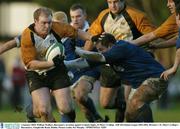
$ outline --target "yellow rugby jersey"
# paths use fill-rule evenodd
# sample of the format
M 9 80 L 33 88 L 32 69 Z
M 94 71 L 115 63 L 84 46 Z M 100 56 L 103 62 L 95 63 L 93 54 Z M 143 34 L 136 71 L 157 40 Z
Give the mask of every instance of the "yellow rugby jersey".
M 94 22 L 93 22 L 88 31 L 89 32 L 93 35 L 101 34 L 104 31 L 113 34 L 117 40 L 125 40 L 129 41 L 133 39 L 133 36 L 132 31 L 129 25 L 124 16 L 120 13 L 117 17 L 113 18 L 111 14 L 109 9 L 106 9 L 102 11 Z M 130 7 L 127 7 L 126 10 L 130 17 L 134 23 L 135 26 L 137 27 L 138 31 L 144 34 L 151 32 L 155 30 L 155 26 L 153 26 L 144 14 L 140 11 Z M 103 18 L 108 12 L 108 15 L 105 22 L 104 21 L 104 25 L 102 27 L 101 23 L 103 19 Z
M 156 37 L 159 38 L 164 38 L 168 36 L 172 37 L 173 36 L 177 35 L 178 33 L 178 25 L 177 27 L 175 16 L 177 15 L 173 14 L 170 16 L 169 17 L 160 27 L 159 27 L 153 32 Z
M 33 31 L 34 25 L 35 24 L 30 25 L 29 27 L 24 30 L 21 36 L 21 53 L 22 59 L 25 65 L 27 65 L 30 61 L 35 60 L 40 60 L 40 61 L 45 59 L 45 54 L 48 47 L 52 44 L 57 42 L 58 41 L 57 36 L 59 36 L 59 38 L 68 37 L 76 38 L 77 36 L 77 30 L 73 28 L 73 27 L 68 24 L 63 23 L 53 22 L 52 24 L 52 28 L 50 32 L 46 37 L 45 39 L 44 39 L 39 36 Z

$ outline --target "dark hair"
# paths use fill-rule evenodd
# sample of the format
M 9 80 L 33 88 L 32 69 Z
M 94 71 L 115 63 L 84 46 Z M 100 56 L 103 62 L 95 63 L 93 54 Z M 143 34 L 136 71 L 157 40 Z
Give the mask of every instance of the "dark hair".
M 176 6 L 177 5 L 180 3 L 180 0 L 173 0 Z
M 79 3 L 75 3 L 77 4 L 73 4 L 70 8 L 71 11 L 74 11 L 78 9 L 81 9 L 84 14 L 86 15 L 86 9 Z
M 176 15 L 180 14 L 180 2 L 177 6 L 176 4 Z
M 115 44 L 116 42 L 116 41 L 115 37 L 111 34 L 107 33 L 103 33 L 103 34 L 96 35 L 91 38 L 93 39 L 91 39 L 93 43 L 97 44 L 100 43 L 104 46 L 107 47 L 111 44 Z
M 35 11 L 33 15 L 34 19 L 38 20 L 39 16 L 42 14 L 46 16 L 52 16 L 52 11 L 49 9 L 45 7 L 41 7 L 43 8 L 39 8 L 36 10 Z

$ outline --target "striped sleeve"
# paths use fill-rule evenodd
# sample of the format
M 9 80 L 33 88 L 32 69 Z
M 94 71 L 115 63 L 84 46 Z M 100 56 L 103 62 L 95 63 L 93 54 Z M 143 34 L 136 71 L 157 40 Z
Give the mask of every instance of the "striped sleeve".
M 154 33 L 156 37 L 160 38 L 164 38 L 164 37 L 173 35 L 177 34 L 178 30 L 178 29 L 175 18 L 175 14 L 172 15 L 159 27 L 152 33 Z
M 146 34 L 155 30 L 156 28 L 151 22 L 146 15 L 142 12 L 138 10 L 131 7 L 127 7 L 127 11 L 130 16 L 135 24 L 137 28 L 142 34 Z
M 78 34 L 78 31 L 70 25 L 68 24 L 63 23 L 53 22 L 52 24 L 52 28 L 54 32 L 55 30 L 55 33 L 59 35 L 61 38 L 68 37 L 73 38 L 77 38 Z

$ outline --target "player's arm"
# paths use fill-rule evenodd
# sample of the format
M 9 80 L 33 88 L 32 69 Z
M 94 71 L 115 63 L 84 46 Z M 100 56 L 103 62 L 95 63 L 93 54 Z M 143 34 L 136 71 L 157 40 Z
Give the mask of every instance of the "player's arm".
M 38 70 L 47 69 L 53 66 L 54 66 L 53 62 L 43 61 L 41 61 L 37 59 L 38 55 L 36 54 L 38 54 L 36 49 L 32 41 L 31 40 L 30 30 L 28 28 L 22 33 L 21 40 L 21 52 L 22 60 L 24 64 L 26 67 L 26 69 L 31 70 Z
M 67 69 L 76 68 L 81 69 L 85 68 L 90 67 L 90 66 L 86 59 L 80 58 L 72 60 L 68 61 L 63 60 L 65 61 L 63 61 Z
M 102 19 L 107 12 L 107 10 L 104 11 L 103 10 L 93 22 L 89 28 L 88 31 L 91 35 L 97 35 L 102 33 L 103 31 L 102 24 L 101 23 Z M 91 51 L 94 47 L 94 45 L 92 41 L 90 40 L 89 40 L 85 42 L 84 49 L 85 50 Z
M 88 42 L 92 40 L 91 39 L 92 35 L 90 33 L 86 32 L 83 31 L 79 29 L 78 32 L 78 37 L 83 40 Z
M 88 50 L 89 51 L 93 49 L 94 47 L 94 46 L 91 40 L 92 36 L 89 32 L 85 32 L 81 30 L 78 30 L 78 34 L 79 38 L 84 40 L 85 42 L 86 40 L 84 47 L 83 46 L 84 50 Z
M 64 59 L 63 63 L 67 69 L 76 68 L 81 69 L 91 67 L 95 67 L 106 63 L 98 61 L 91 61 L 83 58 L 79 58 L 77 59 L 72 60 L 68 61 L 65 61 Z
M 101 53 L 89 51 L 83 50 L 82 48 L 78 47 L 77 46 L 75 50 L 76 54 L 77 54 L 83 58 L 85 58 L 92 61 L 101 62 L 106 62 L 106 59 L 105 58 Z
M 26 65 L 28 69 L 33 70 L 41 70 L 50 68 L 54 66 L 53 62 L 47 61 L 43 61 L 33 60 L 31 61 Z
M 105 57 L 100 53 L 96 52 L 88 51 L 81 49 L 83 48 L 77 47 L 76 48 L 75 52 L 83 58 L 79 58 L 74 60 L 68 61 L 64 61 L 65 66 L 69 69 L 72 68 L 78 68 L 80 69 L 90 67 L 94 67 L 98 65 L 100 65 L 106 63 Z
M 89 51 L 93 49 L 94 47 L 93 42 L 89 41 L 86 41 L 84 46 L 84 50 L 88 50 Z
M 153 32 L 152 32 L 145 34 L 142 36 L 130 42 L 131 43 L 132 43 L 139 46 L 151 41 L 155 40 L 156 38 L 156 37 Z
M 166 79 L 164 80 L 168 80 L 170 75 L 175 74 L 177 70 L 180 63 L 180 17 L 179 13 L 176 17 L 176 22 L 179 28 L 179 38 L 177 40 L 176 45 L 177 51 L 176 52 L 175 61 L 173 67 L 165 71 L 161 74 L 161 78 Z
M 177 70 L 180 63 L 180 49 L 177 49 L 176 54 L 175 61 L 173 67 L 165 71 L 161 74 L 161 78 L 165 79 L 163 80 L 168 80 L 170 75 L 171 75 L 175 74 Z
M 0 54 L 2 54 L 7 51 L 13 48 L 17 47 L 16 41 L 17 40 L 13 39 L 9 41 L 4 43 L 0 46 Z
M 163 41 L 159 43 L 153 43 L 149 45 L 149 48 L 154 49 L 160 49 L 165 48 L 174 47 L 176 44 L 177 36 L 174 37 L 169 39 L 170 40 Z

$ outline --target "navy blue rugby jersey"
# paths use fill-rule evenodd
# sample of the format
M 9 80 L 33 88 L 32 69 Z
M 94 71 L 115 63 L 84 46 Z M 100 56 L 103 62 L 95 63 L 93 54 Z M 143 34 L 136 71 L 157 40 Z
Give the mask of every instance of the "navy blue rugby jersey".
M 106 60 L 106 63 L 110 64 L 116 72 L 120 75 L 122 80 L 127 81 L 131 84 L 133 88 L 138 88 L 142 82 L 151 77 L 160 77 L 161 73 L 165 70 L 162 65 L 155 60 L 151 55 L 142 48 L 138 47 L 139 46 L 134 45 L 122 40 L 120 40 L 114 45 L 113 45 L 111 49 L 104 53 L 102 53 L 104 56 Z

